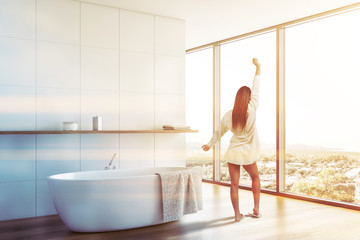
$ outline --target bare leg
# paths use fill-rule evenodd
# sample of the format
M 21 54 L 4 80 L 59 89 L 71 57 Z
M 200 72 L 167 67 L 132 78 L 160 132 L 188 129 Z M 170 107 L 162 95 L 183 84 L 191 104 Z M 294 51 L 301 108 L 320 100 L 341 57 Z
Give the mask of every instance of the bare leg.
M 239 207 L 238 190 L 239 184 L 240 170 L 240 166 L 235 164 L 228 163 L 229 171 L 231 180 L 230 195 L 232 204 L 234 209 L 235 215 L 235 221 L 239 221 L 244 217 L 240 212 Z
M 256 163 L 248 165 L 243 165 L 244 169 L 247 171 L 250 176 L 252 180 L 252 189 L 254 201 L 254 206 L 253 213 L 257 215 L 259 215 L 259 211 L 260 193 L 260 182 L 258 168 Z

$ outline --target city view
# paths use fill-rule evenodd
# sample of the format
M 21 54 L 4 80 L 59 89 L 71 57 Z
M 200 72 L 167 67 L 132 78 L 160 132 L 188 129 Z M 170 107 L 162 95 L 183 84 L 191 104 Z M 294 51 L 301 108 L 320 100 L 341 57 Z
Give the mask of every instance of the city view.
M 334 151 L 323 149 L 314 149 L 310 148 L 307 150 L 289 150 L 286 154 L 286 172 L 285 191 L 291 193 L 319 198 L 329 199 L 337 201 L 360 204 L 360 152 L 354 152 Z M 213 156 L 212 151 L 206 152 L 196 151 L 195 148 L 201 146 L 200 143 L 192 143 L 187 142 L 187 166 L 201 169 L 204 179 L 212 179 L 213 175 Z M 261 151 L 259 162 L 257 162 L 259 170 L 262 189 L 276 190 L 276 154 L 272 151 Z M 226 182 L 230 182 L 230 178 L 226 161 L 220 161 L 220 181 Z M 240 185 L 251 185 L 251 180 L 247 173 L 242 169 L 240 179 Z

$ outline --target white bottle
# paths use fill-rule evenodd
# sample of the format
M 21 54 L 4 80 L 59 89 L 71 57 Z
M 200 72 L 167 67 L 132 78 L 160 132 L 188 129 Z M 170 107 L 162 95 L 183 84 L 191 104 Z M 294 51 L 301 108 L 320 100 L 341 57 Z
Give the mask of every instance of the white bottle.
M 100 116 L 95 116 L 97 117 L 93 117 L 93 130 L 96 131 L 101 131 L 102 129 L 102 117 Z

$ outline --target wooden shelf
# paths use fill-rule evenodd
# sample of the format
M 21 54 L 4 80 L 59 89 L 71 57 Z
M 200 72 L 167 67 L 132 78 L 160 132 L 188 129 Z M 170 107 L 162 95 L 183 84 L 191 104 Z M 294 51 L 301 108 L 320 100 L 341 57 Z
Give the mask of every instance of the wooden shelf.
M 199 131 L 197 130 L 108 130 L 98 131 L 85 130 L 81 131 L 0 131 L 0 135 L 10 135 L 31 134 L 110 134 L 135 133 L 196 133 Z

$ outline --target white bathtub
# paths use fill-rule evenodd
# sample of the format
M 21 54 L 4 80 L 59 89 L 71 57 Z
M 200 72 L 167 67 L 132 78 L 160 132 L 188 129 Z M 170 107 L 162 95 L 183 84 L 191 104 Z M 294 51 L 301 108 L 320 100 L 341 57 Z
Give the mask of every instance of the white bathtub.
M 147 226 L 163 223 L 160 177 L 154 173 L 161 171 L 178 170 L 182 170 L 187 168 L 148 168 L 143 169 L 106 170 L 98 171 L 79 172 L 62 174 L 55 175 L 48 177 L 50 191 L 54 205 L 60 217 L 67 227 L 73 231 L 78 232 L 97 232 L 121 230 Z

